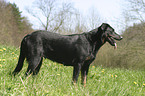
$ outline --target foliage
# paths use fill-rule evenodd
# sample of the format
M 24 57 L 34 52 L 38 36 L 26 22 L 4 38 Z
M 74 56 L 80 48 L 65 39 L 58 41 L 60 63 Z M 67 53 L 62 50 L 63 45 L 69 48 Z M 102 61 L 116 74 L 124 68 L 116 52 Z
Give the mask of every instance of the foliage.
M 15 3 L 11 4 L 10 2 L 8 5 L 11 9 L 12 11 L 13 17 L 15 20 L 16 24 L 18 27 L 18 31 L 23 31 L 24 30 L 24 26 L 26 26 L 24 21 L 25 19 L 25 17 L 22 17 L 21 14 L 22 12 L 19 11 L 19 9 Z M 27 27 L 28 27 L 28 26 L 27 25 Z
M 18 60 L 19 48 L 4 46 L 0 46 L 0 77 L 0 95 L 3 96 L 7 96 L 11 95 L 18 96 L 18 95 L 25 96 L 77 96 L 106 96 L 143 96 L 145 91 L 145 75 L 144 77 L 145 71 L 135 71 L 119 69 L 113 69 L 100 67 L 90 66 L 90 69 L 88 77 L 87 86 L 84 88 L 80 83 L 80 77 L 76 86 L 72 85 L 71 83 L 72 71 L 72 67 L 66 67 L 60 64 L 58 64 L 49 60 L 44 59 L 44 61 L 41 69 L 39 74 L 37 76 L 33 76 L 25 77 L 24 74 L 26 70 L 27 66 L 26 62 L 25 61 L 24 67 L 20 73 L 16 76 L 15 77 L 11 76 L 11 73 L 14 69 Z
M 0 0 L 0 13 L 1 11 L 0 18 L 0 30 L 1 28 L 0 32 L 1 36 L 0 34 L 0 43 L 2 44 L 9 45 L 13 45 L 17 46 L 21 44 L 20 43 L 23 36 L 24 38 L 24 35 L 31 32 L 32 30 L 31 25 L 28 21 L 26 17 L 21 16 L 21 11 L 20 13 L 18 6 L 17 8 L 16 4 L 14 4 L 8 3 L 3 0 Z

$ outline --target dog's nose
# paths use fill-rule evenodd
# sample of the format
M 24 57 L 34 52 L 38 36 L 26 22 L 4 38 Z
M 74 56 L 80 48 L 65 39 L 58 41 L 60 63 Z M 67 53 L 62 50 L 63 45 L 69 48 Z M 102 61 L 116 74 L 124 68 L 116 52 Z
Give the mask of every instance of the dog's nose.
M 120 35 L 120 40 L 123 39 L 122 35 L 121 37 Z
M 121 39 L 124 39 L 122 38 L 124 37 L 120 36 Z

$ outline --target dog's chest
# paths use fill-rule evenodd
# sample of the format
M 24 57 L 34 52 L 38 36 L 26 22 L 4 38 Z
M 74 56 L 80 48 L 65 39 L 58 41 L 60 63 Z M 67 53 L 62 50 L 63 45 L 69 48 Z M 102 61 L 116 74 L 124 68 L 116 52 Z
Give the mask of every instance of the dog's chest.
M 92 60 L 94 60 L 96 56 L 95 47 L 93 46 L 88 46 L 87 50 L 87 54 L 85 58 L 85 61 Z

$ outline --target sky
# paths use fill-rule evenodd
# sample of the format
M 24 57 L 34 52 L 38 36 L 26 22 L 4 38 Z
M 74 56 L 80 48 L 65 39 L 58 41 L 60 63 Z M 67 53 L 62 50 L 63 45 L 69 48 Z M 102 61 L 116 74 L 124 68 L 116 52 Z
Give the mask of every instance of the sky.
M 102 23 L 106 23 L 105 22 L 110 24 L 113 28 L 117 30 L 118 32 L 122 30 L 121 27 L 119 27 L 116 21 L 118 21 L 121 17 L 122 19 L 122 7 L 123 3 L 121 3 L 125 0 L 61 0 L 64 1 L 71 1 L 76 9 L 80 10 L 78 11 L 80 12 L 84 15 L 88 14 L 89 10 L 92 8 L 96 9 L 96 10 L 99 14 L 102 19 L 103 17 Z M 26 16 L 30 22 L 31 23 L 34 25 L 32 27 L 35 29 L 39 29 L 39 25 L 36 21 L 36 19 L 31 16 L 26 10 L 27 7 L 31 7 L 35 0 L 5 0 L 11 3 L 15 3 L 19 8 L 20 11 L 22 11 L 22 16 Z

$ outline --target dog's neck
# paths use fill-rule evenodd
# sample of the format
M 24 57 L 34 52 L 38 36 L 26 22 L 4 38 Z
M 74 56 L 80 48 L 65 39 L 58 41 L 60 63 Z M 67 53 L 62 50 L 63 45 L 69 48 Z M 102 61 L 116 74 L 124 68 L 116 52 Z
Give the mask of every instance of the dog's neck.
M 106 42 L 103 40 L 103 35 L 102 37 L 103 33 L 103 32 L 100 28 L 96 28 L 96 29 L 90 31 L 88 35 L 88 39 L 93 43 L 99 43 L 100 47 L 101 46 Z
M 93 46 L 94 44 L 94 46 L 93 50 L 97 52 L 101 47 L 102 46 L 105 44 L 105 40 L 103 40 L 103 36 L 101 35 L 103 35 L 103 31 L 99 28 L 95 28 L 97 29 L 91 30 L 92 31 L 88 32 L 88 36 L 87 34 L 88 38 L 92 44 Z

